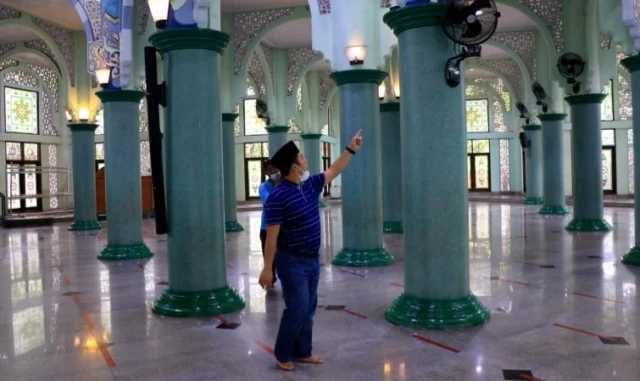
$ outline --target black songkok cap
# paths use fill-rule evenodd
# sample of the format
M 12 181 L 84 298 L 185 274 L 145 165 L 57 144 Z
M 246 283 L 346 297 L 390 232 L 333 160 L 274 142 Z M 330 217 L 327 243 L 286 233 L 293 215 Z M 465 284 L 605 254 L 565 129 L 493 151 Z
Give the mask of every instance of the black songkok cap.
M 275 153 L 271 159 L 271 163 L 281 172 L 288 173 L 291 165 L 297 158 L 299 152 L 298 148 L 293 141 L 289 141 L 288 143 L 283 146 Z

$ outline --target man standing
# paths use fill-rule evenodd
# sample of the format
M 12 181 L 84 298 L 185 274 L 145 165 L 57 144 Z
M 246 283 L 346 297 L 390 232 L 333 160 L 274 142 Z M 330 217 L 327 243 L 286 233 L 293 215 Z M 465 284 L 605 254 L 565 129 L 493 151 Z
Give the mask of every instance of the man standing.
M 264 206 L 270 194 L 278 185 L 280 181 L 280 175 L 275 167 L 269 159 L 264 162 L 265 174 L 267 175 L 268 179 L 259 186 L 259 193 L 262 205 L 263 205 L 263 211 L 261 217 L 261 221 L 260 238 L 262 247 L 263 259 L 264 261 L 265 254 L 266 232 L 266 228 Z M 273 283 L 277 282 L 275 263 L 272 267 Z
M 281 320 L 275 347 L 275 356 L 280 368 L 288 371 L 294 369 L 292 361 L 319 364 L 324 363 L 320 357 L 312 355 L 312 340 L 313 318 L 317 304 L 317 290 L 319 279 L 319 251 L 321 243 L 321 230 L 318 204 L 317 200 L 325 184 L 331 182 L 344 170 L 350 159 L 362 145 L 361 131 L 359 131 L 339 158 L 325 172 L 310 177 L 306 160 L 295 144 L 291 141 L 278 150 L 271 160 L 272 164 L 280 170 L 282 178 L 280 185 L 271 193 L 265 206 L 265 220 L 267 227 L 267 237 L 265 251 L 265 263 L 259 279 L 260 285 L 266 289 L 273 288 L 273 277 L 271 267 L 274 262 L 280 279 L 286 306 Z

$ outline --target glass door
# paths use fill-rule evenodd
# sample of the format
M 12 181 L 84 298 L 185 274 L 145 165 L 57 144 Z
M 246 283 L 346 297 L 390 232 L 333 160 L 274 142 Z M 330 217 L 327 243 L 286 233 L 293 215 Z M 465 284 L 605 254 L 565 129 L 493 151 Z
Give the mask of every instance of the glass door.
M 8 191 L 6 196 L 11 198 L 7 208 L 16 211 L 36 211 L 42 209 L 41 198 L 37 196 L 41 194 L 41 174 L 37 172 L 41 164 L 40 159 L 40 144 L 34 143 L 6 142 L 7 182 L 7 187 Z
M 468 189 L 471 191 L 490 191 L 490 147 L 489 140 L 467 140 L 467 155 Z
M 603 192 L 606 194 L 616 194 L 616 160 L 615 131 L 612 129 L 602 130 L 602 140 L 603 144 L 602 151 L 602 182 Z
M 266 176 L 264 172 L 264 161 L 269 157 L 268 142 L 262 142 L 260 143 L 247 143 L 244 145 L 245 151 L 244 167 L 245 177 L 245 199 L 250 200 L 259 199 L 259 187 L 262 182 L 266 181 Z

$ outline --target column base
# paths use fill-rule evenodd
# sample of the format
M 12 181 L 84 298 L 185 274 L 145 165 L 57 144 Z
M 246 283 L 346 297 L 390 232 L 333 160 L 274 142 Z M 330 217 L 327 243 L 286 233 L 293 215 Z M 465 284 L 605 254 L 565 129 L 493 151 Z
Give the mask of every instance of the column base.
M 543 198 L 537 197 L 526 197 L 523 201 L 522 203 L 528 205 L 540 205 L 544 204 L 544 202 Z
M 326 204 L 321 200 L 319 200 L 318 203 L 318 207 L 321 208 L 325 208 L 326 206 Z
M 238 221 L 229 221 L 225 223 L 225 231 L 228 232 L 239 232 L 244 231 L 244 229 L 241 224 L 240 225 Z
M 611 225 L 607 221 L 603 219 L 573 219 L 564 229 L 568 231 L 585 232 L 607 232 L 613 229 Z
M 82 231 L 101 230 L 102 228 L 101 224 L 96 220 L 97 221 L 74 221 L 68 228 L 69 231 Z
M 628 265 L 636 266 L 640 266 L 640 247 L 635 246 L 637 247 L 634 247 L 627 253 L 622 257 L 622 263 Z
M 153 305 L 152 310 L 155 314 L 174 317 L 204 317 L 215 316 L 229 313 L 243 309 L 246 306 L 244 300 L 239 296 L 235 290 L 228 286 L 213 290 L 189 292 L 177 292 L 168 287 Z
M 384 249 L 371 250 L 359 250 L 343 249 L 332 259 L 332 265 L 355 267 L 384 266 L 392 264 L 394 261 L 394 257 Z
M 542 215 L 567 215 L 571 213 L 569 209 L 564 206 L 553 206 L 545 205 L 540 209 L 538 213 Z
M 149 258 L 154 256 L 153 252 L 143 243 L 142 244 L 130 245 L 107 245 L 105 248 L 97 258 L 100 260 L 125 260 Z
M 403 293 L 392 304 L 385 313 L 385 319 L 393 324 L 415 328 L 438 330 L 447 330 L 460 329 L 484 324 L 490 320 L 490 313 L 472 293 L 465 297 L 452 300 L 431 300 L 415 298 Z
M 383 232 L 386 234 L 403 234 L 403 222 L 399 221 L 384 221 L 383 224 Z

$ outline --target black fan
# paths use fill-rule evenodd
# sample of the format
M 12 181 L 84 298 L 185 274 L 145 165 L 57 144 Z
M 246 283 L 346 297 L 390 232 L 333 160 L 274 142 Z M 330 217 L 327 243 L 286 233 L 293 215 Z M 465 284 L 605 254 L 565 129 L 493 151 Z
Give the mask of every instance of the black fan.
M 547 113 L 548 111 L 548 106 L 546 102 L 543 101 L 546 99 L 546 93 L 544 89 L 541 84 L 536 81 L 532 85 L 532 91 L 534 94 L 537 100 L 536 104 L 540 106 L 542 106 L 543 113 Z
M 270 118 L 268 112 L 268 108 L 267 104 L 263 100 L 258 98 L 256 101 L 256 113 L 259 118 L 265 120 L 267 126 L 271 125 L 270 124 Z
M 523 103 L 519 101 L 519 102 L 516 103 L 516 106 L 520 113 L 520 118 L 521 118 L 526 120 L 526 124 L 529 124 L 530 122 L 530 116 L 529 112 L 527 108 Z
M 557 63 L 557 67 L 560 73 L 563 77 L 567 78 L 567 83 L 573 85 L 572 89 L 574 94 L 577 94 L 580 90 L 580 83 L 576 81 L 576 78 L 582 74 L 585 68 L 585 62 L 583 58 L 577 54 L 568 52 L 560 56 Z
M 519 138 L 521 145 L 522 148 L 524 149 L 530 147 L 531 143 L 530 138 L 529 140 L 525 132 L 520 132 L 519 134 Z
M 442 17 L 442 26 L 445 33 L 449 38 L 458 44 L 463 45 L 478 45 L 488 40 L 495 33 L 498 23 L 499 14 L 494 0 L 477 0 L 473 1 L 465 0 L 449 0 L 446 4 Z
M 495 32 L 500 14 L 497 10 L 494 0 L 476 0 L 468 4 L 470 0 L 448 0 L 444 9 L 442 16 L 442 24 L 443 30 L 448 37 L 457 44 L 463 45 L 462 51 L 459 55 L 452 57 L 447 61 L 445 69 L 445 76 L 447 83 L 450 87 L 455 87 L 459 85 L 460 81 L 460 65 L 463 60 L 473 57 L 479 58 L 481 54 L 481 44 L 489 39 Z

